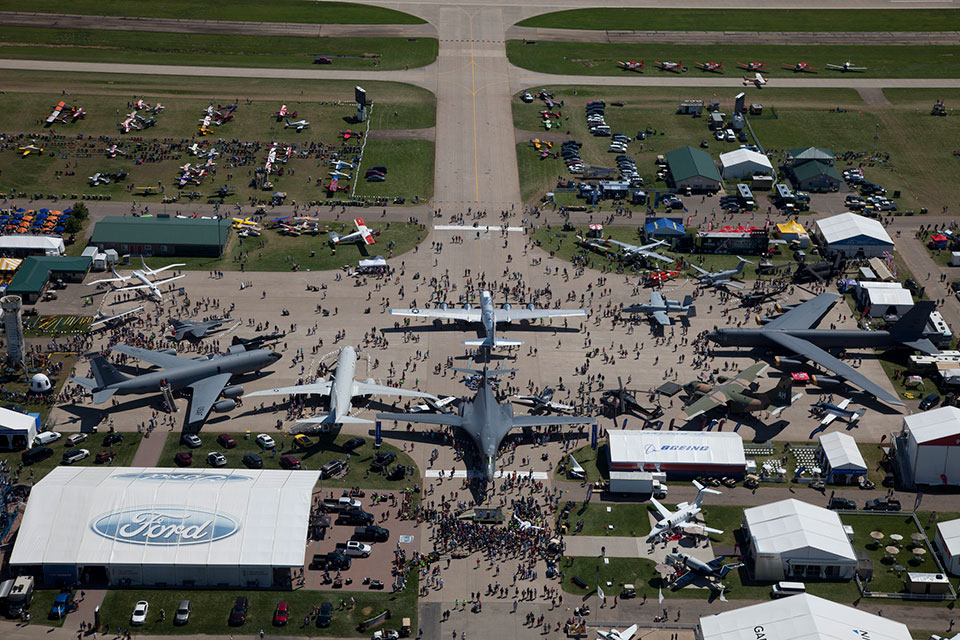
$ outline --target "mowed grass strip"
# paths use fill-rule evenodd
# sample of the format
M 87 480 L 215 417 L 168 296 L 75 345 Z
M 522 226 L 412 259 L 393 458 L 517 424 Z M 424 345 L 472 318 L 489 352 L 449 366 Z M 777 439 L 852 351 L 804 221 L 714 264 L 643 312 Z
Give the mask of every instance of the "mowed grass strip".
M 687 45 L 547 42 L 539 41 L 534 44 L 525 44 L 523 40 L 508 40 L 507 45 L 508 60 L 523 68 L 544 73 L 593 76 L 615 76 L 635 73 L 621 70 L 617 65 L 617 60 L 643 60 L 647 66 L 643 77 L 709 77 L 709 73 L 697 70 L 695 62 L 718 61 L 725 63 L 726 73 L 717 77 L 741 77 L 744 71 L 736 67 L 738 62 L 763 61 L 770 70 L 763 75 L 774 78 L 799 76 L 792 71 L 781 68 L 781 64 L 791 65 L 802 61 L 819 70 L 816 74 L 801 74 L 806 78 L 866 77 L 873 78 L 960 78 L 960 51 L 954 46 L 884 46 L 862 45 L 843 46 L 745 45 Z M 654 63 L 658 61 L 682 61 L 689 69 L 685 74 L 658 70 Z M 868 67 L 866 71 L 845 73 L 825 68 L 827 64 L 841 64 L 848 60 L 856 66 Z
M 106 446 L 102 444 L 107 432 L 89 433 L 87 439 L 72 446 L 66 444 L 67 438 L 78 432 L 55 429 L 63 436 L 58 440 L 45 446 L 53 450 L 53 455 L 45 460 L 21 468 L 19 479 L 21 483 L 34 484 L 39 481 L 58 466 L 84 467 L 95 466 L 100 467 L 104 466 L 121 467 L 130 466 L 142 439 L 141 433 L 122 432 L 122 442 Z M 62 464 L 62 457 L 65 452 L 76 449 L 87 449 L 91 456 L 67 466 Z M 6 463 L 9 468 L 16 469 L 21 461 L 22 452 L 0 452 L 0 460 Z M 96 455 L 103 451 L 112 451 L 117 454 L 111 463 L 96 463 Z
M 960 29 L 960 11 L 945 9 L 892 10 L 846 9 L 780 9 L 769 11 L 749 9 L 669 9 L 637 8 L 591 8 L 560 11 L 534 16 L 516 24 L 522 27 L 559 28 L 590 30 L 722 31 L 764 31 L 785 32 L 796 31 L 851 32 L 902 31 L 939 31 Z
M 332 64 L 314 68 L 325 70 L 337 69 L 392 70 L 425 66 L 437 58 L 438 40 L 430 38 L 313 38 L 294 36 L 277 36 L 217 35 L 164 32 L 128 32 L 105 30 L 80 30 L 52 28 L 6 26 L 0 28 L 0 41 L 4 58 L 67 60 L 75 62 L 99 62 L 240 67 L 295 68 L 311 68 L 315 56 L 331 57 Z
M 37 13 L 52 13 L 210 20 L 347 24 L 421 24 L 426 21 L 413 15 L 395 10 L 346 2 L 305 2 L 301 0 L 276 0 L 266 3 L 256 0 L 235 0 L 229 3 L 205 3 L 201 5 L 189 0 L 164 0 L 160 2 L 145 3 L 137 0 L 37 0 L 29 5 L 29 11 Z

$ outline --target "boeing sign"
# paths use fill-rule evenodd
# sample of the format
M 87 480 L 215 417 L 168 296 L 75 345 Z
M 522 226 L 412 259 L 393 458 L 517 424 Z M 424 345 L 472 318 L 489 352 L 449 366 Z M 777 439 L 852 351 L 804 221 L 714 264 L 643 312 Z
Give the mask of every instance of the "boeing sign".
M 647 444 L 644 449 L 644 454 L 651 454 L 660 451 L 708 451 L 711 447 L 708 445 L 660 445 L 659 447 L 653 444 Z
M 197 509 L 178 507 L 145 507 L 143 508 L 130 508 L 102 515 L 94 519 L 91 524 L 91 529 L 100 536 L 120 542 L 148 546 L 176 546 L 196 544 L 208 544 L 231 536 L 238 532 L 240 526 L 238 521 L 230 516 Z

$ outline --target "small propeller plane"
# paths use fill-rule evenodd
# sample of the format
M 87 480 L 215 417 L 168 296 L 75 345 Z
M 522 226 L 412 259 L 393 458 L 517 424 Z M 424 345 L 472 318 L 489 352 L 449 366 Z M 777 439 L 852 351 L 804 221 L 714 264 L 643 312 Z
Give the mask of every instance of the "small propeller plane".
M 43 146 L 38 146 L 32 142 L 31 144 L 20 146 L 18 148 L 18 152 L 20 152 L 22 157 L 25 157 L 33 153 L 39 154 L 43 152 L 44 148 Z
M 843 63 L 839 65 L 833 64 L 827 64 L 826 67 L 832 70 L 838 70 L 842 72 L 859 72 L 866 71 L 868 67 L 862 67 L 854 66 L 852 62 L 848 60 Z
M 723 62 L 713 62 L 709 61 L 707 62 L 697 62 L 695 63 L 698 69 L 702 71 L 708 72 L 721 73 L 724 71 Z
M 330 162 L 334 169 L 335 170 L 340 170 L 344 168 L 355 169 L 355 164 L 340 160 L 334 160 Z
M 364 132 L 356 132 L 349 130 L 345 130 L 339 131 L 343 138 L 343 140 L 347 140 L 353 137 L 362 137 Z
M 743 77 L 743 83 L 745 86 L 754 85 L 759 89 L 766 85 L 767 81 L 760 72 L 756 72 L 755 77 L 751 78 L 748 76 Z
M 346 180 L 352 179 L 352 175 L 341 171 L 332 171 L 328 172 L 331 177 L 338 178 L 342 178 Z
M 515 401 L 530 405 L 534 414 L 543 413 L 561 413 L 574 411 L 575 407 L 557 402 L 552 400 L 554 392 L 552 387 L 547 386 L 540 395 L 522 395 L 514 396 Z
M 820 422 L 821 426 L 826 426 L 833 422 L 836 418 L 841 418 L 849 424 L 852 425 L 858 421 L 866 412 L 866 408 L 854 410 L 847 410 L 846 408 L 851 402 L 850 398 L 845 398 L 837 405 L 827 402 L 818 402 L 811 405 L 811 410 L 814 414 L 823 416 Z
M 45 122 L 45 126 L 48 127 L 50 126 L 59 119 L 62 112 L 65 107 L 65 101 L 60 101 L 53 109 L 50 115 L 46 118 Z
M 542 527 L 536 526 L 530 521 L 522 520 L 514 513 L 513 517 L 516 522 L 518 527 L 521 531 L 534 530 L 542 530 Z
M 99 172 L 98 172 L 88 178 L 90 185 L 94 187 L 102 185 L 109 184 L 111 180 L 105 175 Z
M 119 147 L 115 144 L 105 150 L 106 155 L 110 158 L 114 158 L 120 155 L 126 155 L 126 152 L 118 148 Z
M 815 73 L 818 69 L 812 67 L 808 62 L 802 61 L 791 65 L 792 64 L 783 63 L 781 66 L 785 69 L 790 70 L 796 73 L 801 73 L 806 72 Z
M 660 70 L 665 71 L 670 71 L 676 73 L 682 73 L 687 69 L 682 65 L 682 61 L 655 61 L 655 63 Z
M 641 59 L 641 61 L 618 61 L 617 64 L 620 68 L 627 71 L 642 72 L 644 67 L 644 63 Z
M 379 231 L 373 231 L 367 227 L 363 219 L 358 217 L 353 220 L 358 231 L 345 235 L 341 235 L 331 231 L 329 234 L 329 242 L 334 245 L 343 243 L 358 242 L 362 241 L 365 245 L 371 245 L 375 244 L 375 236 L 379 235 Z
M 739 62 L 738 61 L 737 66 L 742 69 L 753 72 L 763 72 L 768 70 L 764 62 L 760 61 L 745 62 L 747 63 Z
M 612 628 L 608 631 L 597 630 L 598 638 L 597 640 L 632 640 L 638 629 L 638 624 L 634 624 L 622 630 L 619 630 Z
M 277 122 L 279 122 L 286 118 L 290 117 L 295 118 L 297 117 L 297 112 L 293 111 L 289 111 L 286 104 L 283 104 L 280 109 L 274 112 L 275 117 Z
M 310 122 L 304 119 L 296 121 L 290 121 L 288 118 L 285 122 L 285 128 L 295 128 L 298 133 L 304 129 L 310 126 Z
M 90 329 L 95 329 L 101 326 L 114 326 L 120 323 L 124 318 L 128 318 L 134 314 L 144 310 L 143 305 L 115 314 L 110 314 L 98 312 L 90 325 Z

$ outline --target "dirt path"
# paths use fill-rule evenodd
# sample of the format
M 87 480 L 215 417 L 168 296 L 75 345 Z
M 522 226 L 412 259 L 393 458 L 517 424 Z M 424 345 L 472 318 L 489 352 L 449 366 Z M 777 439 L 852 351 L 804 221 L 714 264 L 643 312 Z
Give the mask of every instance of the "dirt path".
M 891 106 L 890 102 L 884 94 L 882 88 L 861 88 L 857 90 L 860 96 L 867 105 L 874 106 Z
M 374 130 L 370 131 L 369 135 L 369 139 L 374 140 L 420 140 L 434 142 L 436 135 L 435 127 L 428 128 L 408 129 L 396 129 Z

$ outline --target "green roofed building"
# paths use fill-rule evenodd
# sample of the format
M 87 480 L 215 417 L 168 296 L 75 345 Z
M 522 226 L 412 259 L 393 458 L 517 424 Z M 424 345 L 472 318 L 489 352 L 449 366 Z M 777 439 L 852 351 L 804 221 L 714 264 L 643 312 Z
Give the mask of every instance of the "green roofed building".
M 24 259 L 11 282 L 6 289 L 5 295 L 19 295 L 25 303 L 31 304 L 38 301 L 50 279 L 81 283 L 89 271 L 92 261 L 90 257 L 64 257 L 30 256 Z
M 720 174 L 710 155 L 702 150 L 688 146 L 665 153 L 665 157 L 669 171 L 669 184 L 676 189 L 684 189 L 689 188 L 695 191 L 706 191 L 715 192 L 720 190 L 722 183 Z
M 832 165 L 834 161 L 834 155 L 832 151 L 828 149 L 810 146 L 808 147 L 789 149 L 787 156 L 787 165 L 799 166 L 808 162 L 815 161 Z
M 836 168 L 831 164 L 819 161 L 809 161 L 789 168 L 789 174 L 794 188 L 798 190 L 818 192 L 835 191 L 839 188 L 842 178 Z
M 90 242 L 101 250 L 114 249 L 120 254 L 151 256 L 206 256 L 217 257 L 222 254 L 232 225 L 229 220 L 218 219 L 152 217 L 131 217 L 109 216 L 96 223 Z

